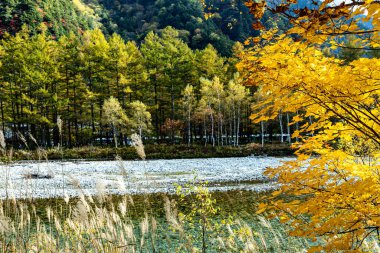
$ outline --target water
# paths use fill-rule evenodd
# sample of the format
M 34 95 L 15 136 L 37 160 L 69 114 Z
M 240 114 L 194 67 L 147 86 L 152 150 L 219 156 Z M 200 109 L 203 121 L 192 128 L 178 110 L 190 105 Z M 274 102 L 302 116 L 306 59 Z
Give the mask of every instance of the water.
M 282 161 L 288 161 L 295 158 L 285 157 L 247 157 L 245 158 L 222 158 L 200 159 L 159 160 L 145 161 L 75 161 L 53 162 L 22 162 L 9 165 L 1 165 L 0 192 L 0 198 L 48 198 L 83 195 L 95 195 L 100 191 L 106 194 L 120 194 L 167 193 L 174 192 L 177 184 L 182 185 L 195 180 L 209 182 L 210 189 L 214 191 L 246 190 L 255 191 L 266 191 L 276 187 L 275 182 L 270 182 L 263 174 L 265 168 L 279 166 Z

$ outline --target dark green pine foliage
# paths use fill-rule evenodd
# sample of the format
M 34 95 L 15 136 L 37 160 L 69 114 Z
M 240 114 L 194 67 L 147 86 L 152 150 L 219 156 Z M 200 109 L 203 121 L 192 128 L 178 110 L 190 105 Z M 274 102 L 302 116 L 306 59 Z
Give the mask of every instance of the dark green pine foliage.
M 222 56 L 231 56 L 233 44 L 237 41 L 242 42 L 250 36 L 259 34 L 252 27 L 253 19 L 248 9 L 241 0 L 206 0 L 206 8 L 204 9 L 199 0 L 82 0 L 89 6 L 93 7 L 96 11 L 97 15 L 101 17 L 101 22 L 106 33 L 111 34 L 115 32 L 119 34 L 126 40 L 133 40 L 140 43 L 150 31 L 158 32 L 168 26 L 171 26 L 179 31 L 179 37 L 193 49 L 204 49 L 208 44 L 212 44 Z M 263 23 L 269 27 L 276 27 L 280 29 L 286 29 L 286 25 L 283 22 L 284 18 L 278 17 L 268 13 L 263 19 Z
M 244 1 L 236 0 L 206 0 L 206 5 L 208 6 L 207 11 L 213 14 L 211 17 L 212 20 L 223 33 L 229 36 L 230 39 L 234 41 L 243 41 L 250 36 L 255 35 L 255 31 L 252 29 L 252 25 L 253 19 L 248 9 L 244 4 Z
M 76 33 L 80 33 L 83 30 L 91 29 L 98 25 L 95 16 L 82 10 L 82 11 L 76 6 L 72 0 L 42 0 L 38 1 L 32 0 L 2 0 L 0 3 L 0 38 L 7 32 L 13 34 L 21 30 L 22 25 L 26 25 L 32 34 L 40 33 L 40 26 L 42 22 L 48 27 L 47 34 L 58 37 L 63 35 L 67 35 L 71 31 Z
M 193 84 L 198 82 L 199 77 L 196 69 L 194 68 L 195 64 L 195 55 L 187 45 L 179 37 L 179 32 L 171 27 L 166 27 L 159 35 L 151 31 L 145 39 L 141 47 L 141 51 L 145 59 L 145 65 L 149 76 L 147 84 L 153 97 L 151 107 L 154 108 L 153 115 L 153 122 L 156 129 L 156 133 L 160 134 L 160 127 L 165 119 L 169 118 L 174 121 L 178 107 L 178 102 L 182 90 L 188 84 Z
M 97 14 L 102 18 L 101 22 L 106 33 L 111 34 L 116 31 L 119 34 L 126 40 L 132 40 L 141 42 L 150 31 L 158 32 L 168 26 L 171 26 L 179 31 L 179 37 L 189 45 L 193 49 L 201 49 L 211 43 L 222 55 L 230 55 L 233 42 L 229 35 L 224 33 L 214 19 L 206 19 L 204 9 L 198 0 L 161 0 L 157 1 L 153 0 L 85 0 L 84 2 L 89 6 L 97 6 Z M 247 36 L 235 36 L 243 39 Z M 243 23 L 250 23 L 249 19 Z

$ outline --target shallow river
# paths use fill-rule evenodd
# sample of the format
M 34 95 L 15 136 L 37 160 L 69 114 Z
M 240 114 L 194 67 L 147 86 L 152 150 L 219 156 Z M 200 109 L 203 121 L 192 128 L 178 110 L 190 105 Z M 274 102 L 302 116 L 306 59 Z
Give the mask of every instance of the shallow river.
M 163 192 L 174 192 L 177 185 L 182 185 L 194 181 L 209 181 L 209 188 L 214 191 L 242 190 L 263 191 L 275 188 L 275 182 L 270 182 L 262 175 L 265 168 L 278 166 L 283 161 L 288 161 L 293 158 L 265 157 L 247 157 L 245 158 L 223 158 L 201 159 L 158 160 L 144 161 L 76 161 L 54 162 L 22 162 L 9 165 L 0 165 L 1 172 L 0 185 L 0 198 L 48 198 L 54 197 L 77 196 L 81 194 L 92 195 L 99 193 L 116 194 L 132 193 L 133 194 Z

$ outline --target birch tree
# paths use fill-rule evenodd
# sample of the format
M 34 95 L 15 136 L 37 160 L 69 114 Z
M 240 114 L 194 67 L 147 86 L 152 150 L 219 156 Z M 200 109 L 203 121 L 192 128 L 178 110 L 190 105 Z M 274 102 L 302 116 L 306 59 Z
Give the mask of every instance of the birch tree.
M 243 85 L 239 73 L 235 73 L 233 79 L 229 83 L 226 92 L 227 95 L 226 100 L 229 107 L 232 112 L 232 126 L 233 132 L 234 146 L 238 146 L 239 144 L 240 129 L 241 115 L 242 106 L 246 101 L 249 93 L 247 89 Z
M 151 127 L 151 115 L 149 111 L 147 110 L 147 106 L 143 103 L 140 101 L 135 101 L 130 104 L 130 115 L 131 113 L 130 119 L 132 127 L 132 128 L 136 129 L 141 139 L 143 136 L 143 131 L 148 132 Z
M 123 127 L 124 128 L 129 125 L 129 120 L 122 108 L 119 102 L 116 98 L 112 97 L 108 98 L 110 99 L 105 100 L 103 107 L 103 116 L 106 123 L 110 125 L 112 129 L 115 146 L 115 148 L 118 148 L 118 144 L 117 137 L 118 131 L 123 131 Z
M 194 110 L 196 106 L 196 100 L 195 96 L 194 87 L 191 85 L 187 85 L 183 91 L 182 92 L 182 104 L 184 111 L 187 123 L 187 132 L 188 146 L 192 145 L 191 144 L 191 129 L 192 115 Z

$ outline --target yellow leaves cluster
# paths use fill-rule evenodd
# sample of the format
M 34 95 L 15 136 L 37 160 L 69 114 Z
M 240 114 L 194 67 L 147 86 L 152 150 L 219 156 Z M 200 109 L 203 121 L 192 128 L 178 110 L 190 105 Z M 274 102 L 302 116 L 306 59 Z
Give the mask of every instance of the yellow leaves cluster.
M 300 140 L 297 153 L 299 159 L 286 163 L 281 168 L 267 169 L 267 175 L 278 179 L 281 186 L 279 191 L 274 192 L 266 204 L 260 204 L 258 214 L 274 209 L 282 222 L 290 222 L 294 229 L 292 235 L 308 237 L 312 239 L 323 237 L 325 241 L 324 245 L 313 248 L 311 252 L 343 250 L 353 252 L 360 251 L 364 240 L 373 233 L 379 233 L 380 227 L 380 128 L 380 59 L 359 59 L 347 65 L 335 58 L 326 57 L 316 46 L 329 42 L 332 51 L 342 46 L 347 35 L 353 35 L 350 47 L 380 49 L 380 2 L 371 0 L 344 2 L 336 6 L 333 0 L 321 1 L 315 10 L 306 8 L 292 10 L 295 15 L 287 17 L 293 26 L 286 34 L 296 35 L 291 38 L 280 34 L 275 30 L 262 32 L 261 36 L 248 41 L 247 45 L 253 43 L 257 45 L 243 56 L 238 68 L 244 71 L 247 85 L 257 86 L 256 103 L 253 107 L 255 113 L 250 117 L 255 123 L 276 118 L 279 112 L 296 114 L 292 121 L 301 127 L 292 135 Z M 256 18 L 260 18 L 264 9 L 277 13 L 286 11 L 288 6 L 299 1 L 289 1 L 278 8 L 265 5 L 265 1 L 245 1 Z M 364 28 L 358 24 L 358 20 L 372 25 Z
M 327 243 L 323 248 L 328 252 L 335 250 L 346 250 L 359 247 L 362 241 L 372 229 L 378 227 L 380 220 L 378 206 L 380 191 L 373 173 L 371 177 L 361 178 L 350 173 L 352 161 L 343 159 L 341 153 L 331 153 L 325 156 L 298 163 L 289 163 L 280 168 L 269 170 L 267 175 L 274 176 L 280 176 L 279 180 L 282 185 L 281 190 L 289 199 L 298 198 L 297 201 L 273 198 L 268 206 L 263 206 L 260 212 L 270 208 L 276 210 L 279 217 L 288 217 L 281 220 L 290 222 L 294 228 L 292 235 L 308 237 L 312 239 L 328 235 Z M 356 240 L 347 240 L 354 233 Z M 360 169 L 365 170 L 365 165 Z
M 247 52 L 237 67 L 245 70 L 247 83 L 258 87 L 258 103 L 254 105 L 255 114 L 251 118 L 256 122 L 276 117 L 279 111 L 293 113 L 298 113 L 293 122 L 298 122 L 301 126 L 294 136 L 298 136 L 301 141 L 298 151 L 298 160 L 285 163 L 281 168 L 267 169 L 268 177 L 277 178 L 281 186 L 279 190 L 272 195 L 268 203 L 259 206 L 259 213 L 269 210 L 275 210 L 282 221 L 291 223 L 294 228 L 292 234 L 312 238 L 323 237 L 327 240 L 324 246 L 314 248 L 329 252 L 333 250 L 359 250 L 364 240 L 370 235 L 380 229 L 380 108 L 380 59 L 359 59 L 346 66 L 339 60 L 325 56 L 316 48 L 284 37 L 281 41 Z
M 259 21 L 265 11 L 269 11 L 273 13 L 281 13 L 292 24 L 292 28 L 285 32 L 289 35 L 296 34 L 298 39 L 314 44 L 322 44 L 332 39 L 341 47 L 345 37 L 350 34 L 355 36 L 361 40 L 361 47 L 374 48 L 380 48 L 380 11 L 380 2 L 372 0 L 355 1 L 353 2 L 343 1 L 338 5 L 331 0 L 318 2 L 313 8 L 307 7 L 298 7 L 293 3 L 297 4 L 299 0 L 286 1 L 276 5 L 276 4 L 267 5 L 265 0 L 245 0 L 246 4 L 257 21 L 255 21 L 253 28 L 257 30 L 266 30 Z M 259 42 L 261 38 L 257 37 L 254 41 Z M 364 25 L 358 25 L 359 21 Z M 289 13 L 289 9 L 293 10 Z

